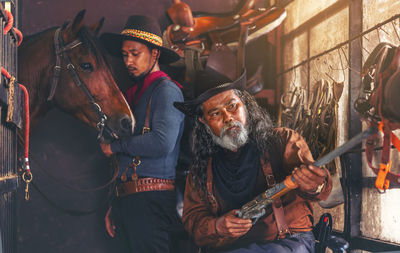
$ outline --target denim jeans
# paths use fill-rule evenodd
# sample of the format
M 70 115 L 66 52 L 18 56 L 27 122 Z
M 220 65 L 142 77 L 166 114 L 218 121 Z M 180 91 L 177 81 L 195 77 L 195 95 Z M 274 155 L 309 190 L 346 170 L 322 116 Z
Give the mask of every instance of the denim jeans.
M 239 248 L 217 251 L 215 252 L 222 253 L 282 253 L 314 253 L 315 242 L 315 238 L 312 232 L 297 233 L 283 239 L 275 241 L 270 242 L 254 243 L 249 244 Z

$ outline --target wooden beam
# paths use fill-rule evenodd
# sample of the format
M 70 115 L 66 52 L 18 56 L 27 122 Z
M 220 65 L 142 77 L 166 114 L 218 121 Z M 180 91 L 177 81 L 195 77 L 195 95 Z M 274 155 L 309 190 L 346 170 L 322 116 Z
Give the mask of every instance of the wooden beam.
M 361 217 L 362 191 L 362 164 L 361 153 L 350 153 L 343 158 L 342 169 L 346 170 L 344 174 L 345 185 L 347 189 L 345 191 L 347 195 L 345 199 L 345 217 L 344 232 L 346 239 L 350 241 L 351 238 L 361 235 L 360 225 Z M 351 71 L 349 69 L 349 86 L 348 107 L 348 137 L 349 139 L 362 131 L 362 124 L 358 114 L 353 107 L 354 103 L 357 98 L 362 82 L 361 77 L 359 73 L 362 67 L 362 51 L 361 44 L 358 40 L 354 40 L 349 43 L 349 63 Z M 363 0 L 355 0 L 350 1 L 349 12 L 349 39 L 354 37 L 362 32 L 362 24 Z M 361 149 L 361 144 L 357 146 Z

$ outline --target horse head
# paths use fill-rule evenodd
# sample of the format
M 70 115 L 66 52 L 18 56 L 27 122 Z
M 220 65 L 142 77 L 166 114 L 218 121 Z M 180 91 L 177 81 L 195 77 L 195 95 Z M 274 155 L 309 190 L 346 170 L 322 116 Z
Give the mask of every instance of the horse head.
M 100 45 L 96 38 L 97 34 L 103 24 L 103 19 L 91 26 L 87 26 L 83 23 L 85 12 L 84 10 L 77 14 L 73 21 L 65 24 L 61 27 L 49 29 L 27 39 L 19 49 L 19 57 L 20 81 L 26 85 L 30 93 L 31 122 L 33 125 L 54 105 L 77 118 L 90 126 L 99 129 L 99 137 L 106 133 L 113 138 L 133 133 L 135 121 L 129 106 L 118 87 L 113 77 L 105 57 L 106 52 Z

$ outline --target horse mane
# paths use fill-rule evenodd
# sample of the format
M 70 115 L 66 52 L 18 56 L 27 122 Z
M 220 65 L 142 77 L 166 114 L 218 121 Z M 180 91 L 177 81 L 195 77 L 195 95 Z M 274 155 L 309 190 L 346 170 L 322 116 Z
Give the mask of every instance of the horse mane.
M 106 57 L 103 57 L 108 53 L 106 50 L 101 44 L 100 42 L 92 33 L 87 27 L 88 26 L 82 26 L 78 34 L 79 37 L 82 41 L 83 46 L 90 50 L 92 50 L 91 51 L 95 57 L 97 62 L 106 64 L 108 66 L 107 62 Z M 51 27 L 37 33 L 24 37 L 24 44 L 26 44 L 51 30 L 54 30 L 59 27 L 57 27 L 56 25 L 55 27 Z M 66 23 L 61 27 L 65 27 L 68 23 Z
M 51 30 L 54 30 L 58 27 L 51 27 L 49 28 L 48 28 L 42 31 L 26 36 L 24 36 L 23 41 L 24 45 L 25 44 L 36 38 L 41 36 L 41 35 L 46 33 Z

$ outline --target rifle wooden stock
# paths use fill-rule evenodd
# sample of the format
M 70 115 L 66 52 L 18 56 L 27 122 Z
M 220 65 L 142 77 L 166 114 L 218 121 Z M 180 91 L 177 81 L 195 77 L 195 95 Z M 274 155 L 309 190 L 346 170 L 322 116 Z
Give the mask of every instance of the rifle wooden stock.
M 285 179 L 281 184 L 285 185 L 284 186 L 283 189 L 276 193 L 271 196 L 271 199 L 275 199 L 280 197 L 284 195 L 290 191 L 297 188 L 298 186 L 293 177 L 290 175 L 291 176 L 287 176 Z

